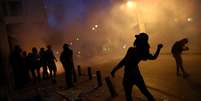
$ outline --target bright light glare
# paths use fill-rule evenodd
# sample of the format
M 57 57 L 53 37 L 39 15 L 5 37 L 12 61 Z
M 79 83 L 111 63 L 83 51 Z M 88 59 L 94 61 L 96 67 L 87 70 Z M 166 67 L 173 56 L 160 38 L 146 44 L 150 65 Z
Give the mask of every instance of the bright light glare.
M 95 25 L 95 28 L 98 28 L 98 25 Z
M 128 8 L 136 8 L 137 7 L 137 3 L 133 1 L 127 1 L 127 4 L 126 4 Z
M 187 18 L 188 23 L 189 22 L 192 22 L 192 18 Z
M 71 47 L 73 43 L 71 41 L 70 43 Z
M 56 54 L 59 54 L 59 51 L 56 51 Z
M 77 37 L 76 40 L 79 41 L 80 39 L 81 38 Z
M 126 49 L 127 45 L 128 44 L 124 44 L 122 48 L 125 49 Z
M 80 50 L 79 52 L 78 50 L 78 54 L 81 54 Z
M 95 29 L 95 27 L 92 27 L 93 32 Z

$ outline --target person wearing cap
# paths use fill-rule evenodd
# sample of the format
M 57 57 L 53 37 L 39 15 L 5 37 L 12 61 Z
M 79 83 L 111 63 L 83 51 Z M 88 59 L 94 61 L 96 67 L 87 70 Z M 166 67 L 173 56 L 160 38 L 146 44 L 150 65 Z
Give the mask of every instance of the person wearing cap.
M 186 51 L 190 49 L 186 46 L 184 46 L 188 43 L 188 39 L 186 38 L 184 38 L 180 40 L 175 42 L 172 47 L 171 52 L 176 62 L 176 75 L 179 76 L 181 75 L 180 72 L 181 69 L 184 78 L 189 76 L 189 74 L 185 71 L 183 67 L 183 63 L 181 55 L 183 51 Z
M 68 44 L 64 44 L 63 46 L 63 50 L 60 56 L 60 60 L 64 68 L 65 73 L 65 77 L 67 88 L 72 88 L 74 86 L 73 81 L 73 71 L 74 67 L 73 58 L 73 52 L 70 48 Z
M 143 60 L 155 60 L 158 56 L 163 45 L 161 44 L 158 45 L 156 52 L 154 55 L 150 54 L 149 49 L 150 47 L 148 41 L 149 38 L 147 34 L 145 33 L 140 33 L 140 34 L 135 36 L 136 39 L 133 44 L 133 47 L 130 47 L 128 50 L 126 55 L 125 56 L 112 71 L 111 73 L 112 77 L 115 77 L 115 73 L 116 71 L 124 66 L 124 70 L 123 85 L 125 91 L 126 101 L 132 101 L 132 89 L 135 84 L 140 90 L 148 99 L 150 101 L 155 101 L 154 97 L 152 95 L 148 90 L 144 82 L 144 80 L 140 72 L 138 64 Z

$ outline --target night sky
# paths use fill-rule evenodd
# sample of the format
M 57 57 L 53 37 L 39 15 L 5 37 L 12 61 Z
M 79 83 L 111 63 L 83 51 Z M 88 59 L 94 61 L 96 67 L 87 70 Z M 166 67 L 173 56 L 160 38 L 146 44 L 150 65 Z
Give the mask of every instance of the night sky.
M 53 0 L 46 0 L 46 3 L 48 15 L 48 20 L 50 27 L 55 27 L 59 29 L 65 29 L 65 27 L 63 26 L 69 25 L 77 21 L 79 21 L 79 23 L 84 23 L 84 21 L 86 21 L 88 16 L 89 16 L 91 12 L 95 12 L 97 10 L 101 9 L 103 10 L 110 7 L 111 5 L 111 4 L 110 0 L 61 0 L 57 1 Z

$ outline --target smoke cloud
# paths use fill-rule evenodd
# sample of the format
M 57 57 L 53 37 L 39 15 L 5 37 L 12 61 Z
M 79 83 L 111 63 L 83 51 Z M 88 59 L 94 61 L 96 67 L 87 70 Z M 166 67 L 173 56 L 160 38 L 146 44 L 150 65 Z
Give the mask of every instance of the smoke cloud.
M 38 34 L 30 34 L 31 39 L 27 40 L 21 40 L 22 43 L 26 43 L 34 45 L 41 47 L 47 44 L 51 44 L 54 48 L 55 52 L 59 54 L 61 51 L 63 43 L 69 43 L 74 51 L 74 53 L 76 62 L 82 64 L 97 64 L 101 62 L 105 62 L 113 59 L 121 57 L 125 54 L 127 50 L 132 44 L 134 40 L 134 35 L 140 32 L 144 31 L 148 33 L 150 38 L 151 51 L 154 51 L 158 43 L 163 43 L 164 45 L 163 53 L 169 53 L 171 47 L 174 42 L 181 39 L 185 37 L 189 39 L 190 53 L 197 53 L 201 51 L 201 45 L 200 41 L 201 35 L 201 31 L 199 27 L 201 20 L 200 21 L 201 14 L 199 14 L 200 4 L 200 0 L 170 0 L 166 1 L 162 0 L 156 0 L 152 1 L 148 0 L 134 0 L 130 3 L 124 0 L 117 2 L 113 0 L 61 0 L 57 1 L 53 0 L 49 0 L 45 3 L 46 7 L 48 22 L 48 33 Z M 20 39 L 25 39 L 22 35 Z M 34 29 L 32 29 L 32 33 L 34 33 Z M 39 44 L 34 43 L 38 42 Z M 143 27 L 143 31 L 141 27 Z

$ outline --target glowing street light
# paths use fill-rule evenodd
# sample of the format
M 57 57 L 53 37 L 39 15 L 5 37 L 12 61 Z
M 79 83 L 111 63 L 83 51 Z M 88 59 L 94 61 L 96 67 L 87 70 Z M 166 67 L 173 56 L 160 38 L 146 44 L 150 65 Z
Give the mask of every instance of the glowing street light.
M 95 25 L 95 28 L 98 28 L 98 25 Z
M 79 56 L 81 53 L 79 50 L 78 52 Z
M 90 29 L 93 31 L 94 31 L 100 26 L 96 24 L 97 25 L 92 25 L 94 26 Z
M 95 29 L 95 27 L 92 27 L 92 31 L 96 30 Z
M 136 1 L 132 0 L 128 0 L 126 3 L 127 9 L 132 11 L 135 10 L 136 14 L 139 27 L 141 33 L 142 32 L 146 32 L 145 28 L 145 24 L 143 20 L 143 16 L 140 14 L 142 13 L 140 7 L 140 3 L 139 5 Z
M 79 41 L 80 39 L 81 38 L 77 37 L 76 40 Z
M 71 47 L 73 44 L 71 41 L 70 43 Z
M 127 48 L 127 44 L 124 44 L 122 48 L 125 49 Z
M 192 22 L 192 18 L 190 17 L 188 18 L 187 19 L 188 22 Z
M 132 0 L 129 0 L 129 2 L 128 0 L 126 4 L 128 8 L 133 9 L 131 8 L 136 8 L 137 7 L 137 3 Z

